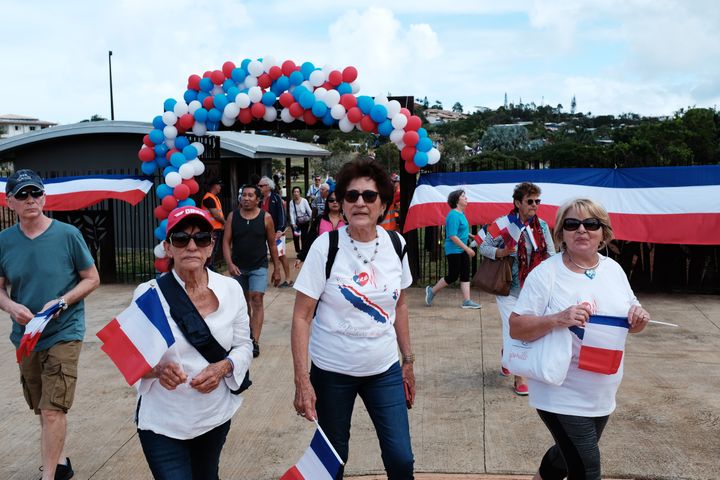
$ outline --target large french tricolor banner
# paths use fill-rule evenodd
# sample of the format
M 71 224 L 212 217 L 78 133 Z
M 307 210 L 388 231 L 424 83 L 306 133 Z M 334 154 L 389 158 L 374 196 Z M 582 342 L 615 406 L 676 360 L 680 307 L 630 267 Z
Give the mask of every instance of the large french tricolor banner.
M 334 480 L 340 468 L 343 463 L 335 450 L 316 421 L 316 430 L 309 447 L 297 463 L 286 472 L 283 475 L 279 480 Z
M 596 315 L 591 315 L 584 329 L 579 328 L 571 329 L 582 341 L 579 355 L 578 368 L 584 370 L 609 375 L 617 373 L 622 361 L 627 336 L 630 326 L 626 317 L 620 317 Z
M 24 332 L 16 352 L 17 363 L 21 363 L 23 357 L 29 356 L 37 344 L 46 326 L 52 318 L 62 307 L 61 302 L 57 302 L 45 310 L 35 315 L 31 321 L 26 324 Z
M 121 372 L 129 385 L 133 385 L 159 362 L 162 356 L 175 341 L 170 326 L 155 288 L 150 288 L 131 303 L 131 305 L 97 333 L 97 337 L 104 343 L 101 348 L 110 358 Z
M 489 224 L 512 209 L 512 192 L 518 183 L 528 181 L 540 185 L 542 203 L 537 214 L 553 228 L 558 207 L 575 198 L 590 198 L 602 204 L 610 214 L 614 234 L 617 239 L 652 243 L 720 245 L 720 165 L 707 166 L 610 169 L 563 169 L 517 170 L 424 174 L 420 176 L 405 222 L 405 231 L 427 226 L 443 226 L 449 209 L 447 195 L 457 189 L 465 190 L 469 203 L 464 213 L 471 225 Z
M 81 209 L 95 204 L 107 199 L 117 199 L 135 205 L 144 198 L 154 183 L 146 177 L 119 175 L 98 175 L 92 176 L 61 177 L 43 180 L 46 193 L 46 202 L 44 210 L 49 211 L 68 211 Z M 7 206 L 6 200 L 5 189 L 7 178 L 0 178 L 0 206 Z

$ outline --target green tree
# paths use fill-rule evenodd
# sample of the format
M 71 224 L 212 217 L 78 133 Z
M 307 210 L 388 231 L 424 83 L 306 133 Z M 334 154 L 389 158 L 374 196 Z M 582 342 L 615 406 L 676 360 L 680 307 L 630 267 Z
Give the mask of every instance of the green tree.
M 459 102 L 455 102 L 455 103 L 452 108 L 452 111 L 458 113 L 463 113 L 463 105 Z
M 87 122 L 106 121 L 107 119 L 97 114 L 93 114 L 90 119 L 84 119 L 79 122 L 80 123 Z
M 441 101 L 439 100 L 435 100 L 433 104 L 430 108 L 435 109 L 443 109 L 443 106 Z
M 526 148 L 529 141 L 528 131 L 524 126 L 516 125 L 504 126 L 496 125 L 488 128 L 480 141 L 480 145 L 484 151 L 490 151 L 494 150 L 505 151 L 509 151 L 520 150 Z

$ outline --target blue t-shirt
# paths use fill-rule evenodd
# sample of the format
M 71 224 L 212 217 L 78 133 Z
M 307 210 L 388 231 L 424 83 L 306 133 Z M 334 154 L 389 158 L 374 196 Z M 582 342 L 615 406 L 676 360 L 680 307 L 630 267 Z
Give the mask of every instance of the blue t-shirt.
M 469 224 L 464 214 L 458 211 L 453 209 L 448 214 L 446 218 L 445 245 L 445 255 L 463 253 L 464 250 L 453 242 L 450 237 L 453 236 L 457 236 L 463 244 L 467 244 L 469 235 Z
M 12 300 L 25 306 L 33 313 L 37 313 L 49 301 L 61 297 L 77 285 L 80 279 L 78 272 L 91 267 L 95 263 L 79 230 L 73 226 L 53 220 L 45 232 L 34 239 L 30 239 L 19 229 L 19 223 L 0 232 L 0 277 L 4 277 L 11 291 L 10 296 Z M 34 350 L 39 351 L 48 349 L 59 342 L 78 340 L 83 340 L 85 332 L 84 311 L 84 302 L 80 300 L 47 324 Z M 26 327 L 13 320 L 10 339 L 17 348 Z

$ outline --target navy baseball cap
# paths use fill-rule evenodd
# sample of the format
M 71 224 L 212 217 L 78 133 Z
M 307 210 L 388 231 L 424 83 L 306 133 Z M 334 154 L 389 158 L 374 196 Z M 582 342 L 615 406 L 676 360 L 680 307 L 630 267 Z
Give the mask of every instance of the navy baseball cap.
M 39 175 L 30 169 L 22 169 L 13 173 L 8 179 L 6 183 L 6 196 L 13 196 L 19 192 L 22 189 L 28 186 L 33 186 L 41 190 L 45 190 L 43 182 Z

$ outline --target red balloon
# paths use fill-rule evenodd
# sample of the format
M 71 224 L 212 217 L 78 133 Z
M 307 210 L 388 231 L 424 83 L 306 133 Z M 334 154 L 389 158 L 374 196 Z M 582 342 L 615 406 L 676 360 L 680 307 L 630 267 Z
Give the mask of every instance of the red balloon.
M 214 98 L 213 96 L 209 96 L 204 99 L 202 103 L 204 108 L 208 110 L 212 109 L 214 106 Z
M 302 107 L 299 103 L 295 102 L 290 105 L 289 110 L 290 114 L 295 118 L 298 118 L 303 115 L 303 111 L 304 111 Z
M 348 66 L 343 70 L 342 75 L 342 80 L 345 82 L 350 83 L 356 80 L 357 78 L 358 73 L 356 68 L 352 66 Z
M 334 87 L 337 87 L 341 82 L 342 84 L 343 77 L 342 73 L 338 70 L 334 70 L 329 73 L 328 78 L 329 83 Z
M 178 200 L 184 200 L 188 198 L 190 194 L 189 187 L 182 183 L 178 185 L 173 189 L 173 196 Z M 167 197 L 163 198 L 163 202 L 164 201 Z
M 346 110 L 349 110 L 357 105 L 357 99 L 354 95 L 350 94 L 343 94 L 340 100 L 340 104 L 344 106 Z
M 181 182 L 189 187 L 190 195 L 192 195 L 198 193 L 199 189 L 199 185 L 195 179 L 191 178 L 190 179 L 186 179 Z
M 169 211 L 165 209 L 161 204 L 154 209 L 154 215 L 157 220 L 161 221 L 168 217 L 169 213 Z
M 199 84 L 201 79 L 202 78 L 198 75 L 194 74 L 189 76 L 188 81 L 187 87 L 188 89 L 199 90 L 200 88 Z
M 203 78 L 208 78 L 212 75 L 212 71 L 205 71 L 203 74 Z
M 234 63 L 230 61 L 228 61 L 223 64 L 222 68 L 222 72 L 226 78 L 230 78 L 233 70 L 236 67 Z
M 369 115 L 364 115 L 366 116 L 363 116 L 360 122 L 361 129 L 366 132 L 372 132 L 377 126 L 377 125 L 372 119 Z
M 405 146 L 401 151 L 400 155 L 403 160 L 405 160 L 406 163 L 409 162 L 413 163 L 414 156 L 416 152 L 416 148 L 412 146 Z
M 414 115 L 413 115 L 408 118 L 408 121 L 405 127 L 406 132 L 407 131 L 417 131 L 422 125 L 422 120 L 418 117 Z
M 310 109 L 303 111 L 303 118 L 306 124 L 310 126 L 316 124 L 318 120 L 317 117 L 315 117 Z
M 264 89 L 265 89 L 269 88 L 272 84 L 272 79 L 268 73 L 262 73 L 258 78 L 258 86 Z
M 280 95 L 279 100 L 280 103 L 283 107 L 288 108 L 295 102 L 294 98 L 292 94 L 288 92 L 285 92 Z
M 156 258 L 154 264 L 156 271 L 163 273 L 168 272 L 170 268 L 170 260 L 169 256 L 164 258 Z
M 143 138 L 143 144 L 151 148 L 155 146 L 155 145 L 150 139 L 148 134 L 146 134 Z
M 294 71 L 295 71 L 296 67 L 295 63 L 291 60 L 287 60 L 282 63 L 282 65 L 281 70 L 284 75 L 288 76 Z
M 179 150 L 175 148 L 171 149 L 166 153 L 166 159 L 169 160 L 172 155 L 173 154 L 179 152 Z
M 412 131 L 406 131 L 404 135 L 403 136 L 403 141 L 405 145 L 411 147 L 415 147 L 417 144 L 419 140 L 419 134 L 415 131 L 410 130 Z
M 321 87 L 327 89 L 325 90 L 329 90 L 333 89 L 333 86 L 329 83 L 331 82 L 325 81 L 321 86 Z
M 263 117 L 265 113 L 266 109 L 265 105 L 261 103 L 255 103 L 257 104 L 253 104 L 250 108 L 252 116 L 258 119 Z
M 268 73 L 270 77 L 273 81 L 277 80 L 283 73 L 281 68 L 277 66 L 274 66 L 269 69 Z
M 143 147 L 139 150 L 138 155 L 139 159 L 144 162 L 148 162 L 154 160 L 156 155 L 155 156 L 155 152 L 153 148 L 145 147 Z
M 161 206 L 169 213 L 170 212 L 177 207 L 178 203 L 178 199 L 176 198 L 172 195 L 168 195 L 163 198 L 161 202 Z M 167 217 L 167 213 L 166 212 L 165 217 Z
M 189 113 L 186 113 L 180 117 L 177 123 L 178 127 L 187 130 L 191 129 L 194 124 L 195 120 L 193 115 Z
M 413 175 L 419 173 L 420 169 L 412 160 L 410 161 L 406 161 L 405 164 L 405 169 L 408 173 Z
M 401 113 L 408 117 L 408 118 L 412 116 L 411 112 L 406 108 L 404 107 L 402 108 L 401 108 L 399 113 Z
M 249 107 L 244 109 L 241 109 L 237 118 L 241 123 L 245 124 L 249 124 L 252 120 L 252 114 Z
M 218 70 L 214 70 L 216 71 L 213 71 L 210 77 L 211 81 L 216 85 L 222 85 L 226 78 L 222 71 Z
M 362 111 L 357 107 L 353 107 L 347 110 L 347 117 L 349 121 L 353 123 L 357 123 L 360 122 L 363 116 Z

